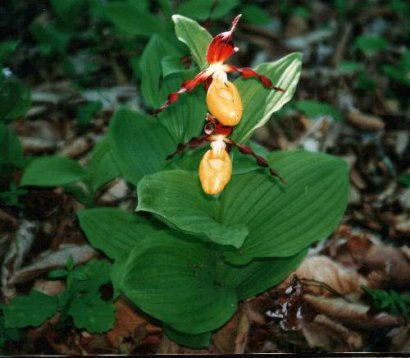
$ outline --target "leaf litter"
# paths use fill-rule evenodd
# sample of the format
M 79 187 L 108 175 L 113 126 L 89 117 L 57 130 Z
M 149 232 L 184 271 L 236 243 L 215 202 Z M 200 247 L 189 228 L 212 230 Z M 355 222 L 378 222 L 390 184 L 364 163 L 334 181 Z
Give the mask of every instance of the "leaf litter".
M 238 29 L 237 37 L 254 45 L 238 54 L 238 62 L 249 63 L 247 55 L 271 57 L 297 49 L 304 52 L 302 82 L 298 89 L 296 101 L 312 99 L 329 104 L 337 110 L 343 120 L 338 122 L 334 114 L 307 115 L 291 105 L 266 126 L 256 132 L 255 139 L 270 149 L 300 149 L 328 152 L 343 157 L 349 165 L 351 190 L 348 210 L 340 226 L 331 238 L 318 244 L 297 270 L 278 286 L 259 296 L 242 303 L 238 313 L 214 335 L 211 346 L 206 350 L 193 350 L 175 344 L 164 335 L 158 322 L 153 322 L 123 299 L 116 300 L 116 320 L 112 329 L 102 336 L 65 328 L 64 334 L 55 332 L 56 316 L 39 327 L 27 330 L 22 346 L 25 353 L 89 354 L 106 353 L 218 353 L 350 351 L 375 350 L 406 352 L 410 351 L 409 326 L 404 317 L 384 311 L 376 312 L 361 286 L 384 290 L 395 290 L 406 295 L 410 294 L 410 257 L 409 250 L 410 228 L 410 190 L 397 179 L 409 173 L 409 107 L 401 103 L 400 93 L 404 89 L 394 79 L 382 76 L 375 69 L 385 61 L 395 64 L 401 50 L 395 43 L 388 55 L 378 54 L 367 58 L 351 45 L 355 31 L 372 30 L 383 34 L 383 22 L 389 25 L 393 34 L 398 37 L 401 30 L 400 15 L 387 7 L 363 8 L 350 24 L 331 11 L 329 3 L 316 2 L 312 5 L 304 4 L 309 14 L 291 13 L 280 18 L 283 28 L 273 26 L 264 28 L 249 24 Z M 23 197 L 24 211 L 5 206 L 0 207 L 0 230 L 2 267 L 1 280 L 3 303 L 33 287 L 46 294 L 58 295 L 64 287 L 61 281 L 50 281 L 43 276 L 53 268 L 64 266 L 71 255 L 75 264 L 85 263 L 98 254 L 87 245 L 73 219 L 75 209 L 84 207 L 59 189 L 32 189 Z M 36 89 L 32 91 L 32 107 L 24 120 L 19 120 L 10 125 L 18 134 L 26 154 L 37 155 L 61 153 L 87 163 L 91 149 L 107 130 L 109 116 L 120 104 L 129 103 L 138 109 L 141 102 L 133 84 L 124 84 L 124 74 L 129 70 L 118 58 L 112 57 L 116 71 L 107 75 L 112 85 L 102 89 L 75 90 L 68 82 L 59 82 L 59 73 L 39 74 L 29 80 L 36 82 Z M 130 190 L 122 180 L 108 185 L 99 200 L 106 205 L 131 207 Z M 82 127 L 74 119 L 79 103 L 102 100 L 102 109 L 88 125 Z M 340 40 L 337 28 L 320 29 L 319 23 L 330 14 L 345 33 Z M 343 62 L 355 58 L 366 63 L 366 70 L 347 71 L 342 69 Z M 266 12 L 277 13 L 275 5 L 265 4 Z M 10 352 L 22 353 L 17 345 L 9 344 Z M 375 88 L 370 85 L 372 75 L 377 80 Z M 382 335 L 378 342 L 371 341 L 377 333 Z

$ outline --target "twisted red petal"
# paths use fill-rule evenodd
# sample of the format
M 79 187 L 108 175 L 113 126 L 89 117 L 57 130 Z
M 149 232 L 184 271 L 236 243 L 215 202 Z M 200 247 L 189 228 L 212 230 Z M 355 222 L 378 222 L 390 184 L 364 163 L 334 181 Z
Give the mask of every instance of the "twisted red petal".
M 286 181 L 279 175 L 279 173 L 269 166 L 269 164 L 266 160 L 266 159 L 261 156 L 257 154 L 249 147 L 244 145 L 238 144 L 232 140 L 228 138 L 228 142 L 233 145 L 237 147 L 240 152 L 244 154 L 253 156 L 256 160 L 259 166 L 266 168 L 269 168 L 269 171 L 271 175 L 277 177 L 282 183 L 286 185 Z
M 177 148 L 173 153 L 169 154 L 166 158 L 168 160 L 175 156 L 177 154 L 181 152 L 188 146 L 193 149 L 194 149 L 200 145 L 204 142 L 208 140 L 209 140 L 209 136 L 205 135 L 200 135 L 202 136 L 192 138 L 188 143 L 183 144 L 179 144 Z
M 225 65 L 226 72 L 238 72 L 242 77 L 247 78 L 255 77 L 256 78 L 267 88 L 272 89 L 283 92 L 285 92 L 285 90 L 279 87 L 273 86 L 273 85 L 270 79 L 265 76 L 258 73 L 252 69 L 248 67 L 240 68 L 227 64 L 229 65 Z
M 181 94 L 185 92 L 189 92 L 193 90 L 196 86 L 205 81 L 211 76 L 205 72 L 207 71 L 202 71 L 196 75 L 193 80 L 188 80 L 183 82 L 179 90 L 175 92 L 168 95 L 168 99 L 167 100 L 162 106 L 155 110 L 154 109 L 154 114 L 157 114 L 161 112 L 170 105 L 176 102 Z
M 218 62 L 224 62 L 236 51 L 232 38 L 233 33 L 241 16 L 242 15 L 237 15 L 234 19 L 230 30 L 219 34 L 215 36 L 211 42 L 208 47 L 207 54 L 207 62 L 210 64 Z

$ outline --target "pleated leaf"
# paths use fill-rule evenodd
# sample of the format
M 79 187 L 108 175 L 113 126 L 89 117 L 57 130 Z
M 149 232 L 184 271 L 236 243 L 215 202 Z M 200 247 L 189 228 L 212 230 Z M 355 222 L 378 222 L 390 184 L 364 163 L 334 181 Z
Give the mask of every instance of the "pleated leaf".
M 90 183 L 94 191 L 95 191 L 104 185 L 120 175 L 120 171 L 113 158 L 110 147 L 108 137 L 104 137 L 95 147 L 92 153 L 87 170 L 88 175 Z
M 137 215 L 133 214 L 114 208 L 95 208 L 80 211 L 78 215 L 81 227 L 91 244 L 96 248 L 104 252 L 109 258 L 117 260 L 126 257 L 134 246 L 138 244 L 145 236 L 153 235 L 157 230 L 149 220 Z
M 137 1 L 127 1 L 123 2 L 110 2 L 104 6 L 106 15 L 111 22 L 119 29 L 130 35 L 149 37 L 156 33 L 165 35 L 165 32 L 163 24 L 156 16 L 143 9 L 139 6 Z
M 141 67 L 142 79 L 141 88 L 145 101 L 154 108 L 158 108 L 166 101 L 169 94 L 177 91 L 185 80 L 192 79 L 195 75 L 195 71 L 182 71 L 165 76 L 163 73 L 163 59 L 170 56 L 183 57 L 173 46 L 159 36 L 153 36 L 144 51 L 141 61 Z M 206 111 L 205 96 L 205 92 L 202 86 L 197 86 L 199 87 L 189 93 L 182 94 L 177 102 L 173 104 L 164 111 L 158 115 L 159 120 L 169 131 L 177 143 L 186 143 L 192 138 L 198 136 L 201 132 L 204 122 Z
M 202 68 L 206 65 L 206 54 L 208 46 L 212 39 L 212 37 L 207 30 L 202 27 L 195 21 L 191 19 L 181 15 L 173 15 L 172 18 L 175 24 L 175 31 L 178 39 L 182 42 L 186 44 L 189 48 L 192 54 L 194 60 L 199 67 Z
M 116 163 L 126 180 L 135 185 L 145 175 L 156 172 L 164 166 L 167 156 L 176 149 L 177 143 L 172 137 L 165 127 L 158 123 L 157 119 L 144 116 L 136 112 L 123 108 L 117 111 L 110 123 L 109 138 L 111 152 Z
M 236 292 L 240 301 L 257 295 L 280 283 L 290 272 L 298 267 L 300 263 L 306 255 L 307 250 L 302 250 L 302 251 L 293 256 L 282 258 L 270 258 L 256 259 L 252 261 L 247 265 L 239 266 L 232 265 L 228 263 L 224 265 L 224 273 L 223 278 L 224 282 L 228 287 L 232 287 Z
M 137 210 L 142 211 L 147 211 L 157 215 L 165 222 L 172 226 L 186 233 L 204 236 L 217 243 L 224 245 L 232 245 L 239 248 L 248 234 L 247 228 L 239 222 L 231 225 L 226 225 L 218 219 L 219 213 L 219 203 L 214 198 L 203 193 L 200 187 L 199 180 L 195 174 L 179 170 L 158 172 L 157 175 L 146 176 L 140 182 L 138 186 L 138 195 L 139 201 Z
M 148 104 L 154 108 L 161 106 L 166 99 L 168 94 L 167 89 L 162 88 L 163 79 L 162 78 L 162 62 L 165 57 L 172 55 L 178 55 L 178 53 L 170 43 L 157 35 L 151 37 L 149 42 L 145 48 L 141 57 L 140 68 L 141 66 L 141 91 L 144 99 Z
M 256 260 L 245 266 L 233 266 L 224 262 L 222 255 L 217 246 L 209 246 L 193 240 L 174 231 L 167 230 L 148 237 L 134 247 L 126 261 L 122 261 L 114 277 L 114 285 L 119 284 L 119 289 L 133 302 L 145 312 L 162 321 L 170 338 L 183 345 L 199 348 L 208 345 L 212 332 L 229 320 L 236 310 L 238 300 L 242 300 L 260 293 L 282 281 L 291 270 L 295 269 L 307 252 L 303 250 L 293 257 Z
M 191 139 L 200 135 L 203 128 L 207 111 L 205 97 L 205 92 L 202 86 L 199 86 L 191 92 L 183 94 L 178 98 L 180 99 L 158 115 L 159 121 L 169 132 L 177 143 L 185 144 Z M 183 82 L 194 77 L 195 71 L 184 71 L 180 73 L 168 76 L 165 80 L 162 89 L 168 94 L 177 91 Z M 164 103 L 166 98 L 165 96 Z
M 272 114 L 277 111 L 293 97 L 301 72 L 301 53 L 292 53 L 275 62 L 261 64 L 254 69 L 269 78 L 275 86 L 285 89 L 285 93 L 265 88 L 260 82 L 255 79 L 246 79 L 240 78 L 234 81 L 242 98 L 244 111 L 243 116 L 240 122 L 235 128 L 231 137 L 239 143 L 243 143 L 249 139 L 255 129 L 261 127 L 270 119 Z
M 283 257 L 293 255 L 314 242 L 326 238 L 336 227 L 341 219 L 347 205 L 348 193 L 348 175 L 346 163 L 339 158 L 320 153 L 313 153 L 301 151 L 284 151 L 272 153 L 268 160 L 271 166 L 275 168 L 287 182 L 287 186 L 263 173 L 250 173 L 234 176 L 221 201 L 223 223 L 228 224 L 242 222 L 246 224 L 250 234 L 239 251 L 229 256 L 234 260 L 239 256 L 250 259 L 256 257 Z
M 194 335 L 211 331 L 218 328 L 228 320 L 237 309 L 237 298 L 235 293 L 232 289 L 219 285 L 216 281 L 217 274 L 216 265 L 217 255 L 199 242 L 191 242 L 183 240 L 173 233 L 164 231 L 153 236 L 134 247 L 125 265 L 122 284 L 122 290 L 126 296 L 145 312 L 164 322 L 172 328 L 182 333 Z
M 69 158 L 60 156 L 48 156 L 38 158 L 32 161 L 25 170 L 21 180 L 20 185 L 45 186 L 45 187 L 62 186 L 84 180 L 86 177 L 86 171 L 78 163 L 78 162 Z
M 239 251 L 226 246 L 226 254 L 232 262 L 241 258 L 245 261 L 257 257 L 284 257 L 294 255 L 315 241 L 325 238 L 333 231 L 341 218 L 347 203 L 348 190 L 347 167 L 342 160 L 328 155 L 297 151 L 273 153 L 269 158 L 269 162 L 289 184 L 285 186 L 265 172 L 251 172 L 240 175 L 234 175 L 222 194 L 219 198 L 205 195 L 202 191 L 196 174 L 179 170 L 173 170 L 157 173 L 144 179 L 138 189 L 139 204 L 138 209 L 155 213 L 160 218 L 167 223 L 191 234 L 203 235 L 220 244 L 238 246 L 242 241 L 230 232 L 221 231 L 216 240 L 214 234 L 216 222 L 220 226 L 240 228 L 242 234 L 249 233 Z

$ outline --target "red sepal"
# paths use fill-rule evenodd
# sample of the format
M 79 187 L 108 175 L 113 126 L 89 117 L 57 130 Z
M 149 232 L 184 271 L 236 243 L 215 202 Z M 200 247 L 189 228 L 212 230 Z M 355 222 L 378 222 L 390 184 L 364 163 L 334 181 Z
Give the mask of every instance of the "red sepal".
M 196 148 L 206 141 L 208 141 L 209 140 L 207 135 L 201 135 L 203 136 L 193 138 L 187 143 L 183 144 L 179 144 L 177 148 L 173 153 L 169 154 L 166 158 L 168 160 L 174 157 L 175 155 L 181 153 L 188 145 L 191 149 L 195 149 Z
M 225 64 L 226 72 L 238 72 L 241 76 L 245 78 L 249 78 L 253 77 L 258 79 L 266 88 L 273 89 L 278 91 L 285 92 L 285 90 L 279 87 L 273 86 L 273 85 L 270 79 L 265 76 L 258 73 L 249 67 L 239 68 L 232 65 L 227 64 L 226 66 Z
M 282 183 L 286 185 L 287 184 L 285 180 L 279 175 L 279 173 L 269 166 L 269 164 L 266 160 L 266 159 L 261 156 L 257 154 L 249 147 L 244 145 L 238 144 L 232 140 L 231 139 L 227 139 L 226 141 L 231 144 L 237 147 L 240 152 L 244 154 L 253 156 L 256 160 L 259 166 L 266 168 L 269 168 L 269 171 L 271 175 L 277 177 Z
M 232 37 L 236 27 L 241 15 L 237 15 L 234 19 L 230 30 L 219 34 L 215 36 L 211 42 L 208 47 L 207 54 L 207 62 L 210 64 L 220 62 L 225 62 L 228 58 L 232 56 L 236 49 L 235 48 Z
M 183 82 L 179 90 L 175 92 L 168 95 L 168 99 L 167 100 L 162 106 L 155 110 L 153 114 L 157 114 L 161 112 L 170 105 L 174 103 L 178 100 L 180 94 L 192 91 L 196 86 L 205 81 L 210 77 L 205 71 L 202 71 L 196 75 L 193 80 L 188 80 Z

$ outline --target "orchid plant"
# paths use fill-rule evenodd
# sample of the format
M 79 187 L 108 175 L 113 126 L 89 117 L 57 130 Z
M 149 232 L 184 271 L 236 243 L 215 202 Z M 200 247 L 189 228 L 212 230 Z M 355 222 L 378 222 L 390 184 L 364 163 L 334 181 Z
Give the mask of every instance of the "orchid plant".
M 233 20 L 230 30 L 213 37 L 195 21 L 179 15 L 173 15 L 176 34 L 185 47 L 156 35 L 151 38 L 141 58 L 141 93 L 146 106 L 154 109 L 155 117 L 126 108 L 119 108 L 111 120 L 107 136 L 93 151 L 88 169 L 66 158 L 57 157 L 36 159 L 28 167 L 22 179 L 22 185 L 53 186 L 51 178 L 56 178 L 55 184 L 70 189 L 84 187 L 97 196 L 101 186 L 120 176 L 136 188 L 138 205 L 134 214 L 118 208 L 89 208 L 78 212 L 80 225 L 91 244 L 113 261 L 111 277 L 116 297 L 123 294 L 140 309 L 162 323 L 166 334 L 181 344 L 193 347 L 204 347 L 209 345 L 213 332 L 226 323 L 237 310 L 239 302 L 261 293 L 280 282 L 301 262 L 311 244 L 330 235 L 339 223 L 347 204 L 348 182 L 347 167 L 343 160 L 326 154 L 301 151 L 278 151 L 271 153 L 250 140 L 255 129 L 265 124 L 294 94 L 301 70 L 301 54 L 292 53 L 275 62 L 264 63 L 254 68 L 238 68 L 225 63 L 237 50 L 232 36 L 239 27 L 239 16 Z M 178 60 L 189 53 L 194 61 L 192 68 L 186 69 Z M 226 74 L 237 71 L 241 76 L 231 82 Z M 203 142 L 210 142 L 211 149 L 202 148 Z M 267 174 L 262 167 L 268 168 L 273 176 Z

